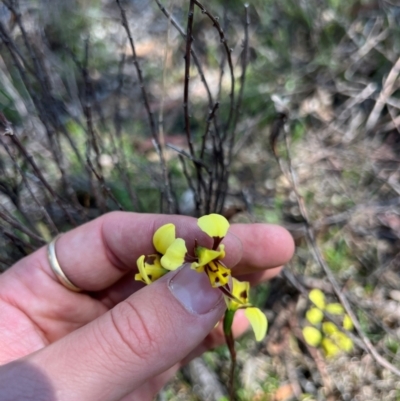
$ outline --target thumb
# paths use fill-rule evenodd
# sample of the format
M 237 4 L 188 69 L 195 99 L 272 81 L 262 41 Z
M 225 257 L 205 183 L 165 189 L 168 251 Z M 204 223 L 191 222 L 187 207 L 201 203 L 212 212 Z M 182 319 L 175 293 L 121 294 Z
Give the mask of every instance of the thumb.
M 225 308 L 221 293 L 218 289 L 212 288 L 206 275 L 197 273 L 186 266 L 177 271 L 170 273 L 151 285 L 137 292 L 94 321 L 31 356 L 26 359 L 48 377 L 59 401 L 69 400 L 104 401 L 118 400 L 142 385 L 149 379 L 163 372 L 181 360 L 197 346 L 213 328 L 221 316 Z

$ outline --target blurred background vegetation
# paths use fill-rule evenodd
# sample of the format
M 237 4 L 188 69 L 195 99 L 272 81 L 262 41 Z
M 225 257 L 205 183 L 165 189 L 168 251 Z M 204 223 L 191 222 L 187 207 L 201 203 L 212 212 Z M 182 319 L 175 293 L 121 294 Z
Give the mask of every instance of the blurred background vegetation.
M 193 27 L 193 44 L 200 69 L 193 64 L 190 69 L 188 119 L 185 126 L 184 94 L 186 41 L 175 26 L 187 30 L 189 1 L 165 0 L 166 14 L 156 1 L 134 0 L 117 2 L 110 0 L 3 0 L 0 5 L 0 265 L 3 270 L 51 239 L 54 235 L 112 210 L 196 214 L 212 211 L 221 212 L 233 222 L 265 222 L 282 224 L 292 232 L 297 246 L 296 255 L 282 275 L 253 294 L 259 306 L 264 307 L 270 323 L 269 335 L 261 345 L 246 336 L 238 342 L 238 399 L 243 400 L 400 400 L 400 253 L 400 139 L 400 6 L 396 0 L 251 0 L 246 5 L 240 0 L 214 0 L 204 4 L 209 15 L 196 6 Z M 190 363 L 159 395 L 159 400 L 224 400 L 229 370 L 229 352 L 223 347 Z M 305 316 L 311 305 L 308 294 L 313 289 L 321 290 L 328 303 L 341 303 L 355 325 L 347 333 L 353 344 L 353 350 L 328 357 L 324 348 L 307 344 L 301 330 L 309 324 Z M 232 60 L 232 70 L 215 22 L 223 29 Z M 122 20 L 126 19 L 136 50 L 134 55 Z M 328 313 L 323 317 L 341 327 L 341 322 Z M 232 103 L 231 72 L 236 76 Z M 188 130 L 195 149 L 192 154 L 188 140 Z

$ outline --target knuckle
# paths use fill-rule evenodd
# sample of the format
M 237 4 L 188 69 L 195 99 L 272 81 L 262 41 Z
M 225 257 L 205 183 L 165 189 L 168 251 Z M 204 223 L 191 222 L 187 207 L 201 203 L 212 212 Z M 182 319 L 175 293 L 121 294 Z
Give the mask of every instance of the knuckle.
M 130 352 L 129 359 L 132 358 L 132 354 L 140 360 L 147 360 L 153 355 L 157 355 L 159 350 L 159 343 L 156 332 L 149 327 L 149 322 L 144 313 L 131 302 L 127 300 L 118 305 L 119 306 L 111 310 L 111 319 L 116 333 L 119 339 L 128 350 Z

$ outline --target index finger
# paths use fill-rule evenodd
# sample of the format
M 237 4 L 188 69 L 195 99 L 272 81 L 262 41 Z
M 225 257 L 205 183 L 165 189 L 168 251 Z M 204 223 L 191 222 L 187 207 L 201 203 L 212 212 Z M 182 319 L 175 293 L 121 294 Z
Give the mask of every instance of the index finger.
M 234 269 L 235 273 L 240 274 L 244 274 L 251 273 L 280 266 L 285 264 L 292 258 L 294 251 L 294 241 L 290 233 L 284 228 L 280 226 L 271 224 L 235 224 L 230 227 L 230 233 L 237 236 L 241 242 L 243 251 L 240 260 Z
M 211 246 L 212 240 L 198 228 L 196 218 L 185 216 L 180 216 L 130 213 L 126 212 L 112 212 L 66 233 L 58 239 L 56 246 L 57 259 L 64 272 L 71 282 L 80 288 L 87 291 L 99 291 L 109 287 L 130 271 L 136 270 L 136 261 L 139 256 L 155 253 L 152 240 L 155 231 L 164 224 L 173 222 L 176 227 L 176 236 L 185 239 L 188 252 L 193 253 L 195 238 L 202 246 Z M 226 255 L 224 262 L 228 267 L 237 266 L 239 274 L 270 267 L 285 263 L 291 253 L 292 245 L 289 234 L 283 229 L 277 226 L 261 225 L 232 225 L 230 230 L 234 235 L 228 234 L 224 240 Z M 17 267 L 26 270 L 25 278 L 29 277 L 34 265 L 38 266 L 49 276 L 58 282 L 48 263 L 45 249 L 43 248 L 19 262 Z M 283 252 L 286 242 L 289 247 L 289 251 Z M 268 241 L 272 241 L 273 247 L 268 247 Z

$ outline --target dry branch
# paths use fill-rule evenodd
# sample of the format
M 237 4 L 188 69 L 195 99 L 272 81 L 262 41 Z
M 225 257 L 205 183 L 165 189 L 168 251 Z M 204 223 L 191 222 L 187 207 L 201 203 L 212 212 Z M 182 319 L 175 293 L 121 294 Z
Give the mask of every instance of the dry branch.
M 171 184 L 167 173 L 166 161 L 162 152 L 158 133 L 152 110 L 150 106 L 149 97 L 145 85 L 142 70 L 139 63 L 132 35 L 130 29 L 125 9 L 122 6 L 120 0 L 115 0 L 121 13 L 122 24 L 126 32 L 132 53 L 133 61 L 137 74 L 145 107 L 148 117 L 150 128 L 157 154 L 160 156 L 160 162 L 164 175 L 164 183 L 169 207 L 171 210 L 173 199 L 171 189 Z
M 393 91 L 397 89 L 395 86 L 396 81 L 400 72 L 400 57 L 394 65 L 390 71 L 385 81 L 382 89 L 372 111 L 371 112 L 366 123 L 366 127 L 367 131 L 371 130 L 375 127 L 383 109 L 386 104 L 388 98 L 392 95 Z

